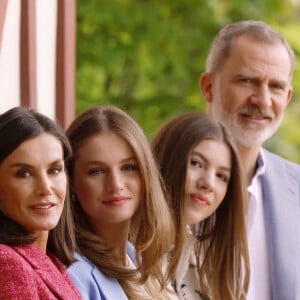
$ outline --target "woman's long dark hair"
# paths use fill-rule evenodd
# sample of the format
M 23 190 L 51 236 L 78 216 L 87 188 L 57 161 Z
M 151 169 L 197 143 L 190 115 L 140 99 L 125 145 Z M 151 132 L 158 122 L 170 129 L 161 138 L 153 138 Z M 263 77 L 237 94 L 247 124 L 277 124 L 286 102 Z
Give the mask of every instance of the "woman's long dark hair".
M 63 149 L 64 161 L 66 162 L 71 156 L 71 147 L 65 135 L 58 125 L 52 120 L 46 116 L 30 108 L 22 107 L 15 107 L 0 115 L 0 138 L 1 142 L 0 153 L 0 163 L 21 144 L 26 141 L 45 133 L 53 135 L 60 142 Z M 73 228 L 73 222 L 70 205 L 69 193 L 67 192 L 63 210 L 59 223 L 54 229 L 50 230 L 47 245 L 47 250 L 57 256 L 66 266 L 74 261 L 73 254 L 75 247 L 75 240 Z M 33 243 L 36 239 L 35 235 L 27 230 L 22 226 L 4 214 L 0 210 L 0 242 L 12 246 Z
M 162 178 L 165 184 L 166 198 L 173 215 L 176 232 L 176 241 L 172 259 L 169 266 L 171 275 L 175 272 L 180 257 L 186 234 L 186 222 L 184 214 L 185 184 L 189 153 L 202 141 L 207 140 L 221 141 L 226 144 L 230 150 L 232 162 L 231 175 L 225 197 L 219 207 L 212 215 L 191 228 L 198 240 L 195 250 L 198 263 L 198 270 L 202 292 L 209 299 L 243 299 L 248 288 L 249 276 L 249 266 L 244 214 L 244 202 L 246 198 L 246 190 L 240 164 L 239 156 L 232 138 L 224 127 L 205 114 L 193 112 L 183 114 L 176 117 L 164 124 L 154 137 L 152 143 L 153 152 L 159 166 Z M 244 271 L 246 276 L 244 282 L 241 275 Z

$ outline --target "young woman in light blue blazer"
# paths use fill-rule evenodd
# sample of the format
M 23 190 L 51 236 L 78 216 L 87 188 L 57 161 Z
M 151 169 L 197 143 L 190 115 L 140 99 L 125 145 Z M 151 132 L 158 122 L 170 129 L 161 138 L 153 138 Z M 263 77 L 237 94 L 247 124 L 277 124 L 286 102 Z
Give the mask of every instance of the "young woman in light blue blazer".
M 78 246 L 76 257 L 78 261 L 68 271 L 81 293 L 84 299 L 170 299 L 176 296 L 166 289 L 167 277 L 163 271 L 163 259 L 173 241 L 173 228 L 170 213 L 163 194 L 157 169 L 148 141 L 140 127 L 127 113 L 113 106 L 94 107 L 84 112 L 75 119 L 66 132 L 71 144 L 75 155 L 69 165 L 69 172 L 71 180 L 71 191 L 73 199 L 73 208 L 76 226 L 76 235 Z

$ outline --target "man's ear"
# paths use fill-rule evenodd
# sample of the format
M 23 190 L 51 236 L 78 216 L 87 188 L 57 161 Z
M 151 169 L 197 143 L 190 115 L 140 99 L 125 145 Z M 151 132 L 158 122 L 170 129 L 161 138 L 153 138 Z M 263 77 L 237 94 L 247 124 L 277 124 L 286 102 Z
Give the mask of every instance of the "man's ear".
M 204 72 L 201 76 L 199 80 L 199 87 L 206 102 L 212 102 L 213 97 L 212 88 L 212 83 L 213 77 L 212 79 L 212 74 L 208 72 Z
M 292 98 L 293 93 L 293 89 L 291 86 L 288 91 L 287 97 L 287 101 L 286 106 L 289 104 Z

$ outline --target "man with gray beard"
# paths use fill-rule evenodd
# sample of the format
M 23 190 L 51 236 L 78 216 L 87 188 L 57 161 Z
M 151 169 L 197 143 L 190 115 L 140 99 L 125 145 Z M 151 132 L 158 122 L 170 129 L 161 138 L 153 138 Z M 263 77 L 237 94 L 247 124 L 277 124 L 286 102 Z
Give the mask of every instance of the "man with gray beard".
M 275 133 L 282 121 L 285 109 L 291 100 L 292 96 L 292 88 L 291 84 L 295 61 L 295 55 L 289 44 L 280 33 L 261 21 L 243 21 L 227 25 L 220 31 L 214 40 L 208 55 L 205 72 L 201 75 L 199 83 L 203 95 L 207 103 L 208 113 L 230 130 L 236 141 L 242 162 L 246 181 L 248 186 L 249 198 L 246 211 L 247 229 L 251 274 L 248 296 L 248 300 L 261 299 L 291 300 L 300 299 L 300 166 L 284 159 L 262 148 L 262 144 Z

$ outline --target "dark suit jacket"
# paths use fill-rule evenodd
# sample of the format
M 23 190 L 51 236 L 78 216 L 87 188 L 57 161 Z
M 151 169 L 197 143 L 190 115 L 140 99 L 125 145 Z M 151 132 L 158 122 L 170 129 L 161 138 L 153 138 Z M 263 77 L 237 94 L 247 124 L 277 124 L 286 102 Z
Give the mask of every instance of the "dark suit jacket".
M 272 300 L 300 300 L 300 166 L 264 150 L 266 162 L 266 172 L 262 177 L 262 186 L 264 198 L 264 207 L 266 222 L 267 235 L 269 243 L 269 254 L 271 266 Z
M 82 299 L 79 293 L 66 272 L 64 267 L 56 257 L 50 254 L 46 255 L 35 245 L 18 246 L 12 247 L 2 244 L 0 244 L 0 299 L 7 300 L 15 299 L 16 300 L 35 300 L 40 299 L 45 300 L 56 299 L 73 300 Z

